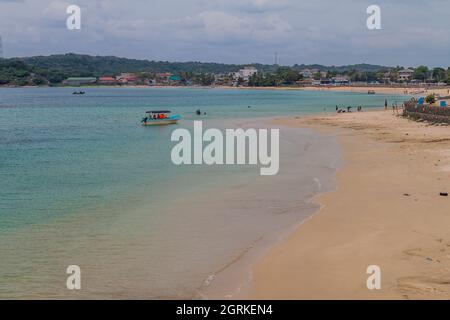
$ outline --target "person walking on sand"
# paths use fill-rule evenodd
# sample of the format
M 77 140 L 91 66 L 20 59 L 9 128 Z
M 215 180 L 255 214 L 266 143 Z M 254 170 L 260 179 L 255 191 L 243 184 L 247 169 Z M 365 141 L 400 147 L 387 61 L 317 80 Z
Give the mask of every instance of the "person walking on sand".
M 387 110 L 388 104 L 387 99 L 385 99 L 385 110 Z

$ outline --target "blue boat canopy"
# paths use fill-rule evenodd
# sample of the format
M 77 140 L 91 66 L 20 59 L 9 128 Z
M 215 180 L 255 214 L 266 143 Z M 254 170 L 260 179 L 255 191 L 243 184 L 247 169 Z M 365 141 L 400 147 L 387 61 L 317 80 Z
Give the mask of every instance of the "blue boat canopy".
M 148 111 L 145 113 L 152 114 L 157 114 L 166 113 L 170 113 L 172 112 L 167 110 L 163 110 L 161 111 Z

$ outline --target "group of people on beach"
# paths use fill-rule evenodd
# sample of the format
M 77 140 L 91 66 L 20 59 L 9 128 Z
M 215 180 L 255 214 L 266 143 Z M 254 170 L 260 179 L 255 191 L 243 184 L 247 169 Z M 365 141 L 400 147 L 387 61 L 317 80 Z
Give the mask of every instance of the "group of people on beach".
M 336 104 L 336 112 L 338 113 L 342 113 L 349 112 L 347 113 L 353 112 L 350 110 L 354 107 L 350 106 L 347 106 L 346 108 L 347 110 L 339 108 L 338 104 L 337 106 Z M 357 111 L 360 112 L 362 111 L 362 106 L 357 106 Z
M 393 114 L 398 114 L 399 112 L 398 113 L 399 108 L 396 102 L 392 104 L 392 110 Z M 388 110 L 388 102 L 386 98 L 385 103 L 385 110 Z

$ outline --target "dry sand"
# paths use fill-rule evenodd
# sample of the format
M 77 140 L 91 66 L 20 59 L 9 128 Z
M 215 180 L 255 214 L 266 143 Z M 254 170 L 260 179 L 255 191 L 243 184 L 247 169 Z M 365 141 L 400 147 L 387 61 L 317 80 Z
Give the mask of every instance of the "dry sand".
M 250 298 L 255 299 L 450 299 L 450 197 L 440 196 L 440 192 L 450 192 L 450 128 L 413 122 L 383 110 L 359 113 L 313 116 L 305 118 L 276 120 L 281 124 L 293 126 L 309 126 L 321 131 L 336 134 L 342 146 L 345 165 L 337 174 L 337 191 L 318 196 L 313 200 L 324 206 L 321 210 L 299 227 L 287 240 L 276 246 L 254 267 L 254 282 Z M 381 290 L 368 290 L 366 284 L 367 277 L 366 270 L 369 265 L 378 265 L 381 269 Z
M 384 86 L 381 85 L 377 86 L 357 86 L 352 85 L 350 86 L 299 86 L 277 87 L 240 87 L 220 86 L 214 87 L 220 89 L 231 89 L 254 90 L 286 90 L 303 91 L 301 90 L 310 91 L 327 91 L 344 92 L 367 93 L 370 91 L 374 91 L 378 94 L 406 95 L 415 96 L 422 96 L 430 94 L 435 94 L 444 97 L 450 96 L 450 86 L 434 87 L 420 87 Z
M 379 86 L 338 86 L 320 87 L 314 86 L 312 87 L 305 87 L 304 90 L 325 91 L 334 91 L 349 92 L 366 93 L 370 90 L 374 91 L 379 94 L 396 94 L 401 95 L 405 94 L 410 95 L 417 95 L 436 94 L 442 96 L 450 96 L 450 88 L 448 87 L 431 88 L 419 87 L 401 87 Z

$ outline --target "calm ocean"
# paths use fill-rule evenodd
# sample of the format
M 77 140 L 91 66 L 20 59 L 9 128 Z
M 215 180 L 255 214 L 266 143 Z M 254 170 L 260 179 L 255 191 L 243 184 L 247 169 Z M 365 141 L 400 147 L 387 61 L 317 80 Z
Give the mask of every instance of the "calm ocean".
M 201 119 L 207 127 L 268 127 L 268 117 L 301 115 L 334 110 L 337 104 L 341 107 L 362 105 L 365 109 L 383 106 L 386 98 L 390 102 L 406 100 L 398 96 L 332 92 L 308 91 L 148 88 L 84 88 L 85 96 L 72 95 L 73 88 L 2 88 L 0 92 L 0 298 L 132 298 L 201 297 L 206 286 L 259 242 L 268 244 L 287 228 L 297 224 L 317 209 L 307 201 L 312 195 L 333 187 L 334 172 L 339 164 L 339 149 L 333 137 L 320 136 L 306 129 L 282 129 L 281 134 L 281 173 L 273 178 L 259 176 L 259 168 L 244 166 L 174 166 L 170 159 L 172 129 L 179 127 L 192 127 L 192 120 Z M 142 127 L 139 123 L 145 110 L 169 109 L 184 117 L 178 126 L 156 127 Z M 66 290 L 66 267 L 74 263 L 82 268 L 82 291 Z M 206 116 L 195 116 L 196 109 L 206 112 Z

